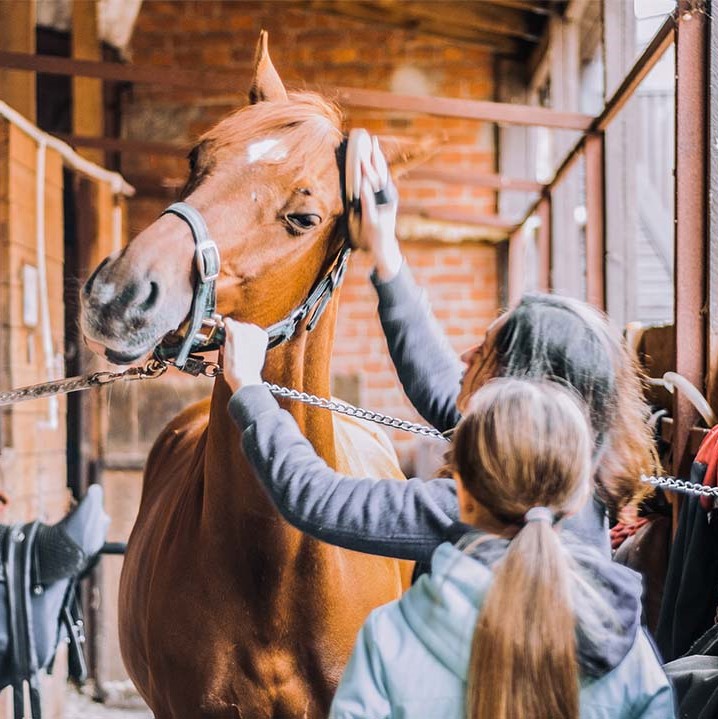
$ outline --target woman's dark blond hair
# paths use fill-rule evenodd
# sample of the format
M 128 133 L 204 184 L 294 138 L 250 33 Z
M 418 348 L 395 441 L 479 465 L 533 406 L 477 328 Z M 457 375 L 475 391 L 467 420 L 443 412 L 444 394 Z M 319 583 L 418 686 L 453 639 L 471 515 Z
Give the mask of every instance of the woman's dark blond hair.
M 655 474 L 659 467 L 653 436 L 648 424 L 649 409 L 643 395 L 638 367 L 620 335 L 609 324 L 606 317 L 585 303 L 570 298 L 545 294 L 528 294 L 500 319 L 485 356 L 486 367 L 480 376 L 542 378 L 558 380 L 573 388 L 587 404 L 595 439 L 596 472 L 594 476 L 597 494 L 615 517 L 627 505 L 637 503 L 652 491 L 649 486 L 641 482 L 641 474 Z
M 525 521 L 525 515 L 532 507 L 547 507 L 556 519 L 577 512 L 590 495 L 593 441 L 587 410 L 580 399 L 558 384 L 546 380 L 492 379 L 473 396 L 468 411 L 457 428 L 451 458 L 452 468 L 466 491 L 512 537 L 505 556 L 496 564 L 493 582 L 481 609 L 474 634 L 467 686 L 467 718 L 475 719 L 577 719 L 579 715 L 579 679 L 575 638 L 575 620 L 571 600 L 571 571 L 569 558 L 551 521 Z

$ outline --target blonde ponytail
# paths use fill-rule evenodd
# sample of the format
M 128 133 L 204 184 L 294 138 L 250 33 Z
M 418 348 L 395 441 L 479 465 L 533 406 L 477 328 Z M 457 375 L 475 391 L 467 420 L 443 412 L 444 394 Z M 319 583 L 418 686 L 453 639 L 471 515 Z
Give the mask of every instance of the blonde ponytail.
M 494 578 L 480 612 L 473 638 L 467 685 L 467 718 L 474 719 L 579 719 L 579 675 L 576 653 L 575 620 L 571 602 L 571 562 L 551 521 L 578 510 L 590 494 L 592 438 L 585 409 L 573 395 L 553 382 L 497 378 L 485 385 L 473 398 L 468 412 L 457 429 L 451 459 L 453 468 L 465 490 L 513 537 L 503 558 L 495 566 Z
M 557 535 L 547 522 L 528 522 L 515 536 L 497 570 L 474 633 L 467 688 L 467 715 L 471 719 L 578 719 L 578 673 L 576 659 L 574 617 L 570 602 L 568 563 Z

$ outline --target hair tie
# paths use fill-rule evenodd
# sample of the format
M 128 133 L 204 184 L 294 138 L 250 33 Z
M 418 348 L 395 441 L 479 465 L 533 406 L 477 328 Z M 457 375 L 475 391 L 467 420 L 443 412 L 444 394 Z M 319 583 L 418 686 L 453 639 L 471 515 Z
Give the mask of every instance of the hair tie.
M 527 523 L 535 521 L 545 521 L 552 525 L 554 524 L 555 518 L 554 514 L 548 507 L 542 506 L 536 506 L 529 509 L 524 516 L 524 522 Z

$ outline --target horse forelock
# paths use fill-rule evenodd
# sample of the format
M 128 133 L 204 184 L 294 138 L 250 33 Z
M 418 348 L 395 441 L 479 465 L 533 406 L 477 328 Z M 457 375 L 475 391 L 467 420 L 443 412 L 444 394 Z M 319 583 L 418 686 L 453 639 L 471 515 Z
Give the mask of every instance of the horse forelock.
M 241 108 L 224 119 L 203 135 L 200 140 L 216 151 L 226 147 L 240 147 L 252 141 L 274 136 L 282 139 L 290 156 L 299 153 L 303 156 L 310 155 L 326 143 L 336 147 L 342 140 L 342 114 L 339 107 L 314 92 L 290 93 L 287 102 L 261 102 Z
M 261 157 L 264 164 L 291 163 L 299 169 L 305 167 L 310 159 L 317 156 L 324 148 L 335 150 L 342 141 L 343 116 L 339 107 L 318 94 L 310 92 L 290 93 L 287 102 L 261 102 L 243 107 L 226 117 L 200 137 L 198 142 L 189 154 L 190 173 L 186 183 L 180 194 L 181 199 L 186 199 L 207 177 L 221 166 L 223 153 L 231 153 L 254 142 L 270 138 L 280 140 L 282 147 L 275 157 L 267 156 Z

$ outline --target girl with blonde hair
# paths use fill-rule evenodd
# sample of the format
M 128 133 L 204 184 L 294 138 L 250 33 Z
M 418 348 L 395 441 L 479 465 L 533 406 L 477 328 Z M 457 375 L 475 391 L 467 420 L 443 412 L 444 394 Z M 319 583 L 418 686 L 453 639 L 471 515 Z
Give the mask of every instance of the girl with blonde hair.
M 616 564 L 561 529 L 562 520 L 577 513 L 591 494 L 593 436 L 585 406 L 555 382 L 498 378 L 485 384 L 471 399 L 455 434 L 452 462 L 465 534 L 458 547 L 445 542 L 434 552 L 431 575 L 424 575 L 400 600 L 376 609 L 365 623 L 332 704 L 330 719 L 413 717 L 488 719 L 662 719 L 674 716 L 671 690 L 656 656 L 639 623 L 640 576 Z

